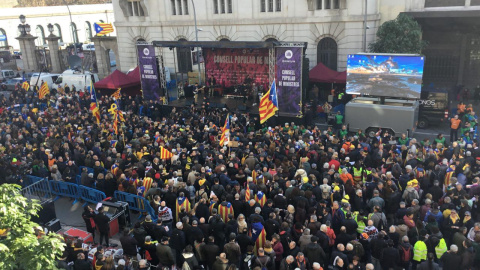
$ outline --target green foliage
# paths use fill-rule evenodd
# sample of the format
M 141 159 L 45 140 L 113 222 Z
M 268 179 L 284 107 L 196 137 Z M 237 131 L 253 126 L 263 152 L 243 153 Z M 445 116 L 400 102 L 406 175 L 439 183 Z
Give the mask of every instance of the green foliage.
M 58 257 L 62 255 L 64 248 L 64 244 L 59 235 L 54 233 L 50 233 L 38 239 L 35 234 L 34 227 L 39 225 L 30 220 L 32 216 L 36 216 L 41 207 L 37 200 L 31 201 L 21 195 L 20 190 L 18 185 L 4 184 L 0 186 L 0 229 L 4 232 L 0 238 L 0 269 L 5 270 L 30 269 L 36 270 L 45 269 L 57 269 L 55 262 Z
M 395 20 L 387 21 L 380 26 L 377 32 L 377 40 L 369 45 L 370 51 L 374 53 L 403 53 L 420 54 L 427 45 L 427 42 L 422 40 L 422 30 L 418 23 L 409 15 L 400 13 Z

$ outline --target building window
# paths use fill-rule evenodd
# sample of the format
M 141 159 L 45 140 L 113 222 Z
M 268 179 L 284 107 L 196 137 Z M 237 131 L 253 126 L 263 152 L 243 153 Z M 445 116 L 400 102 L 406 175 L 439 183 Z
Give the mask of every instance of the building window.
M 232 0 L 227 0 L 228 9 L 228 13 L 233 13 L 233 7 Z
M 191 72 L 192 70 L 192 51 L 188 48 L 177 48 L 178 69 L 179 73 L 184 73 Z M 185 39 L 181 39 L 178 41 L 186 41 Z
M 127 4 L 128 12 L 129 16 L 144 16 L 144 11 L 140 3 L 140 0 L 128 0 Z
M 262 12 L 266 12 L 266 7 L 265 9 L 266 4 L 266 0 L 260 0 L 260 6 L 261 4 L 260 11 Z
M 333 8 L 336 9 L 340 9 L 340 0 L 333 0 Z
M 43 46 L 45 43 L 45 36 L 44 29 L 41 25 L 37 25 L 36 30 L 36 34 L 37 38 L 36 43 L 37 46 Z
M 188 2 L 188 0 L 183 0 L 184 12 L 185 15 L 189 15 Z
M 268 12 L 273 12 L 274 8 L 273 9 L 274 4 L 274 0 L 268 0 Z
M 54 24 L 54 33 L 53 31 L 54 35 L 55 35 L 60 38 L 59 41 L 59 42 L 63 42 L 63 39 L 60 25 L 58 24 Z
M 337 69 L 337 44 L 334 39 L 328 37 L 321 39 L 317 47 L 317 63 L 322 63 L 329 68 L 336 71 Z
M 226 12 L 225 0 L 220 0 L 221 8 L 221 13 L 223 14 L 227 13 Z
M 178 15 L 183 15 L 182 10 L 182 0 L 177 0 L 177 5 Z
M 331 9 L 331 0 L 325 0 L 325 9 Z
M 218 4 L 218 0 L 213 0 L 214 9 L 214 13 L 217 14 L 219 13 Z
M 176 15 L 175 0 L 171 0 L 172 15 Z
M 4 41 L 0 41 L 0 47 L 8 47 L 8 43 L 7 39 L 6 32 L 4 29 L 0 28 L 0 35 L 3 35 L 5 39 Z
M 90 22 L 86 21 L 85 24 L 85 33 L 86 41 L 91 41 L 92 35 L 91 25 Z
M 77 30 L 76 24 L 72 22 L 70 25 L 70 27 L 72 38 L 72 42 L 77 43 L 79 42 Z
M 318 10 L 322 9 L 322 4 L 323 0 L 316 0 L 316 9 Z
M 280 0 L 276 0 L 276 7 L 275 11 L 277 12 L 281 12 L 281 5 L 282 1 Z

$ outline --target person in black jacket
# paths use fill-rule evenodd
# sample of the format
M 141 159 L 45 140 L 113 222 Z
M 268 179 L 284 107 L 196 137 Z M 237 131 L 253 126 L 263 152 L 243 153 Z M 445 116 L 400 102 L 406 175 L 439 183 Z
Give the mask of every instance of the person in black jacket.
M 399 251 L 394 246 L 394 241 L 390 239 L 387 242 L 388 247 L 384 249 L 381 258 L 381 263 L 382 269 L 396 269 L 398 265 L 400 262 L 400 258 Z
M 95 223 L 98 228 L 100 235 L 100 240 L 99 242 L 100 246 L 103 242 L 103 238 L 104 239 L 107 247 L 109 246 L 109 233 L 110 229 L 109 224 L 110 219 L 104 213 L 104 209 L 102 205 L 98 210 L 98 213 L 94 218 Z
M 308 260 L 310 264 L 310 269 L 314 265 L 312 264 L 316 262 L 320 264 L 321 266 L 325 267 L 327 258 L 325 253 L 321 246 L 317 243 L 318 241 L 318 237 L 314 236 L 312 236 L 311 241 L 311 243 L 307 244 L 302 251 Z
M 131 256 L 133 257 L 137 255 L 137 242 L 135 238 L 129 235 L 129 233 L 130 233 L 128 228 L 125 228 L 123 232 L 123 236 L 120 238 L 120 242 L 122 246 L 123 252 L 126 255 Z
M 93 239 L 95 239 L 95 225 L 94 218 L 96 215 L 92 208 L 88 205 L 84 207 L 84 212 L 82 213 L 82 217 L 86 225 L 87 231 L 92 234 Z
M 211 269 L 213 264 L 216 260 L 216 255 L 217 257 L 220 253 L 220 248 L 213 242 L 215 241 L 213 236 L 210 236 L 208 239 L 208 243 L 204 246 L 203 247 L 202 254 L 206 261 L 206 263 L 209 269 Z
M 175 260 L 175 264 L 178 265 L 182 265 L 183 263 L 183 259 L 182 252 L 186 245 L 186 239 L 185 234 L 183 231 L 183 223 L 181 222 L 176 222 L 176 227 L 172 232 L 170 239 L 170 245 Z

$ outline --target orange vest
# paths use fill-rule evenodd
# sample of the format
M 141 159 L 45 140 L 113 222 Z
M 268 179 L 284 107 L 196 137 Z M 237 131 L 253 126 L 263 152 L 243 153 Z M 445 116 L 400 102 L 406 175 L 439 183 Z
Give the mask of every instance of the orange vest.
M 452 118 L 451 121 L 451 128 L 454 129 L 458 129 L 459 125 L 460 125 L 461 121 L 460 119 L 456 119 Z

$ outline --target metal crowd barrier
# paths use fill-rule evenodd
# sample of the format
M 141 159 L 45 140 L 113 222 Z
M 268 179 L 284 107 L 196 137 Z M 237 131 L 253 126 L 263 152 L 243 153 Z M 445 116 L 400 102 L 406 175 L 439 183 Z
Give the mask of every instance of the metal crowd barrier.
M 75 201 L 71 204 L 75 204 L 77 203 L 79 198 L 80 198 L 79 188 L 80 186 L 76 184 L 65 182 L 60 181 L 50 180 L 50 184 L 51 190 L 53 194 L 57 195 L 54 201 L 58 200 L 61 196 L 65 197 L 69 197 L 75 199 Z
M 99 202 L 104 200 L 106 197 L 105 193 L 98 190 L 80 185 L 79 187 L 79 191 L 80 199 L 84 200 L 86 202 L 82 205 L 84 206 L 88 204 L 88 202 L 95 204 Z
M 139 217 L 139 219 L 147 214 L 151 216 L 153 221 L 156 222 L 157 216 L 154 210 L 151 206 L 148 200 L 143 197 L 136 195 L 124 192 L 119 191 L 115 191 L 114 196 L 118 201 L 128 202 L 130 210 L 138 211 L 142 214 Z
M 50 188 L 49 181 L 46 179 L 42 179 L 40 180 L 27 186 L 22 189 L 21 190 L 22 195 L 28 199 L 32 200 L 33 199 L 38 200 L 41 202 L 50 200 L 53 196 Z

